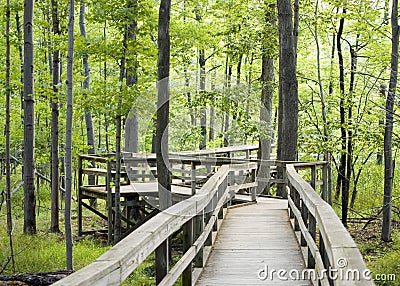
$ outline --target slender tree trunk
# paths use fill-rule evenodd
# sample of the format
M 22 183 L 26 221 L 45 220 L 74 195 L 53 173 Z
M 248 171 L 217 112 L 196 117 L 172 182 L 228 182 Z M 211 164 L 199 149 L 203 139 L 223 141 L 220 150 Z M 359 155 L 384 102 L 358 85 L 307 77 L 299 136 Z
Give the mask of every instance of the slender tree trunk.
M 201 108 L 200 112 L 201 112 L 200 122 L 201 134 L 201 141 L 199 146 L 199 150 L 206 149 L 207 135 L 207 121 L 206 108 L 205 103 Z M 205 69 L 206 60 L 205 59 L 205 53 L 204 49 L 203 49 L 199 51 L 199 56 L 200 76 L 200 93 L 204 91 L 205 91 L 206 78 Z
M 258 181 L 257 192 L 258 194 L 262 193 L 266 190 L 268 195 L 269 191 L 270 167 L 266 161 L 270 160 L 272 137 L 272 123 L 273 101 L 275 81 L 274 72 L 274 60 L 272 55 L 267 52 L 271 50 L 267 45 L 268 41 L 264 40 L 265 45 L 264 48 L 264 53 L 262 56 L 262 72 L 261 79 L 263 87 L 261 94 L 260 121 L 260 132 L 258 157 L 261 161 L 258 168 L 257 177 Z M 276 27 L 275 5 L 268 5 L 266 16 L 266 26 Z
M 215 137 L 215 119 L 216 113 L 214 105 L 214 103 L 213 102 L 210 107 L 209 131 L 209 140 L 210 142 L 214 141 Z M 215 68 L 211 80 L 211 88 L 212 92 L 215 92 L 216 88 L 215 81 L 217 72 Z M 214 102 L 214 98 L 213 101 Z
M 398 7 L 398 0 L 393 0 L 392 9 L 391 26 L 392 24 L 392 40 L 391 63 L 391 72 L 388 95 L 386 101 L 386 119 L 385 123 L 384 146 L 384 191 L 383 208 L 382 231 L 382 240 L 386 242 L 391 241 L 392 225 L 392 194 L 393 182 L 394 168 L 392 152 L 393 115 L 394 111 L 394 104 L 396 93 L 398 70 L 399 39 Z
M 89 147 L 88 154 L 95 154 L 95 143 L 94 126 L 93 121 L 92 114 L 90 110 L 86 109 L 85 112 L 85 118 L 87 138 L 87 144 Z M 83 57 L 84 76 L 83 87 L 85 91 L 90 91 L 90 72 L 89 55 L 85 54 Z M 80 0 L 80 15 L 79 19 L 80 33 L 86 40 L 87 36 L 85 20 L 85 0 Z M 89 177 L 89 184 L 93 184 L 91 183 L 94 182 L 94 178 Z
M 10 111 L 11 88 L 10 84 L 11 68 L 10 57 L 11 57 L 10 48 L 10 0 L 7 0 L 6 3 L 6 80 L 5 84 L 6 96 L 6 113 L 5 134 L 6 138 L 5 155 L 6 164 L 5 168 L 6 172 L 6 200 L 7 222 L 7 231 L 9 238 L 9 242 L 10 256 L 12 264 L 13 273 L 15 273 L 15 261 L 13 243 L 13 239 L 12 232 L 13 234 L 12 212 L 11 189 L 11 166 L 10 143 L 10 118 L 11 120 Z
M 341 41 L 341 37 L 343 32 L 344 24 L 344 16 L 340 20 L 339 29 L 337 35 L 337 49 L 339 64 L 339 69 L 340 103 L 340 107 L 341 141 L 341 156 L 339 168 L 338 173 L 337 185 L 336 190 L 336 198 L 338 198 L 340 188 L 341 186 L 342 200 L 342 222 L 345 226 L 347 225 L 348 205 L 349 191 L 347 188 L 348 185 L 346 180 L 347 150 L 347 134 L 345 125 L 346 123 L 345 98 L 344 67 L 342 50 Z M 343 14 L 345 14 L 347 10 L 343 9 Z
M 340 121 L 341 129 L 340 127 L 341 133 L 341 155 L 340 164 L 338 170 L 338 176 L 337 181 L 335 198 L 338 199 L 340 194 L 340 190 L 342 189 L 345 184 L 345 177 L 346 155 L 346 140 L 345 117 L 345 103 L 344 98 L 345 94 L 344 77 L 344 67 L 342 51 L 341 42 L 341 37 L 343 32 L 344 24 L 344 20 L 343 16 L 340 20 L 338 32 L 336 41 L 338 57 L 339 65 L 339 76 L 340 98 Z M 347 13 L 343 9 L 343 14 Z
M 130 0 L 128 3 L 129 14 L 131 18 L 131 22 L 128 26 L 127 31 L 127 54 L 128 56 L 126 60 L 126 85 L 129 87 L 134 85 L 138 83 L 137 68 L 138 65 L 137 60 L 137 54 L 135 51 L 131 51 L 131 47 L 135 44 L 136 39 L 137 21 L 136 23 L 137 11 L 137 0 Z M 131 109 L 126 119 L 125 128 L 125 151 L 137 153 L 138 151 L 138 118 L 134 109 Z
M 24 68 L 23 51 L 23 47 L 20 43 L 19 45 L 18 43 L 19 58 L 20 60 L 20 79 L 21 85 L 24 85 L 24 81 L 23 77 L 24 73 Z M 16 28 L 19 41 L 19 43 L 23 42 L 22 41 L 22 35 L 21 28 L 20 17 L 18 12 L 17 10 L 15 18 L 16 22 Z M 21 106 L 21 110 L 23 110 L 24 99 L 24 95 L 23 90 L 21 87 L 20 96 Z
M 383 163 L 383 150 L 380 148 L 378 148 L 377 157 L 377 161 L 378 165 L 382 165 Z M 386 96 L 386 92 L 387 86 L 383 84 L 382 84 L 380 88 L 381 88 L 381 95 L 384 99 Z M 379 128 L 380 130 L 384 129 L 385 123 L 383 115 L 379 120 Z
M 320 53 L 321 55 L 320 46 L 318 29 L 318 25 L 317 20 L 314 27 L 314 37 L 316 45 L 317 59 L 317 74 L 319 89 L 319 93 L 321 104 L 321 111 L 323 123 L 323 140 L 324 144 L 327 144 L 328 140 L 327 114 L 326 109 L 325 98 L 323 88 L 322 78 L 321 71 L 321 64 Z M 315 12 L 314 14 L 316 18 L 318 14 L 319 1 L 316 1 Z M 328 151 L 324 150 L 324 160 L 327 161 L 328 159 Z M 325 149 L 328 146 L 324 146 Z
M 156 149 L 156 156 L 160 209 L 164 210 L 172 205 L 171 196 L 171 175 L 169 167 L 168 140 L 169 108 L 169 83 L 170 61 L 170 20 L 171 0 L 161 0 L 159 11 L 158 28 L 158 97 L 157 108 Z M 158 285 L 168 272 L 169 256 L 168 238 L 156 250 L 156 282 Z
M 293 161 L 297 160 L 297 139 L 298 117 L 298 87 L 296 73 L 296 52 L 294 49 L 293 22 L 292 21 L 292 6 L 290 0 L 278 0 L 278 7 L 279 31 L 280 52 L 279 65 L 279 80 L 280 104 L 282 104 L 280 120 L 281 127 L 278 134 L 278 144 L 280 143 L 278 154 L 278 160 Z M 277 195 L 285 197 L 287 196 L 286 188 L 280 184 L 277 190 Z M 283 173 L 283 169 L 279 172 Z
M 88 154 L 96 154 L 95 145 L 95 141 L 94 126 L 93 122 L 92 113 L 89 109 L 85 108 L 85 120 L 86 128 L 87 144 L 89 147 Z M 86 52 L 83 57 L 84 78 L 83 85 L 84 92 L 88 92 L 90 89 L 90 71 L 89 56 Z M 80 28 L 80 33 L 83 38 L 87 40 L 87 36 L 85 20 L 85 1 L 81 0 L 80 3 L 79 24 Z M 88 185 L 94 185 L 96 184 L 94 175 L 88 175 Z M 90 199 L 90 205 L 93 207 L 97 207 L 97 199 Z M 95 163 L 91 161 L 91 167 L 95 168 Z
M 346 191 L 346 195 L 341 198 L 343 198 L 342 203 L 342 210 L 345 209 L 346 211 L 341 213 L 347 215 L 345 216 L 342 215 L 342 221 L 345 226 L 347 226 L 347 219 L 349 200 L 350 188 L 350 184 L 352 173 L 353 150 L 352 135 L 353 137 L 352 126 L 352 101 L 354 90 L 355 79 L 355 75 L 357 68 L 357 43 L 355 49 L 352 47 L 350 47 L 351 59 L 351 70 L 349 86 L 348 110 L 347 133 L 347 142 L 346 167 L 345 176 L 346 188 L 345 186 Z
M 72 191 L 72 185 L 73 181 L 72 174 L 72 151 L 73 107 L 73 71 L 74 49 L 74 8 L 75 4 L 74 0 L 70 0 L 69 3 L 68 37 L 67 71 L 67 106 L 66 129 L 66 142 L 65 147 L 66 151 L 65 158 L 66 187 L 65 198 L 65 225 L 66 247 L 66 265 L 68 270 L 73 270 L 73 247 L 72 232 L 71 213 Z
M 52 114 L 51 129 L 51 186 L 52 184 L 51 192 L 51 219 L 50 232 L 54 232 L 56 233 L 60 232 L 59 225 L 59 150 L 59 110 L 58 97 L 60 78 L 60 52 L 57 48 L 53 50 L 52 77 L 52 81 L 54 96 L 50 102 L 50 106 Z M 52 11 L 53 31 L 54 35 L 60 35 L 58 12 L 58 1 L 52 0 L 51 5 Z
M 230 127 L 230 113 L 229 115 L 230 110 L 228 110 L 225 114 L 225 122 L 223 122 L 223 126 L 224 142 L 224 147 L 228 147 L 230 143 L 229 129 Z M 229 59 L 227 56 L 227 90 L 228 94 L 229 94 L 231 90 L 232 72 L 232 67 L 230 63 L 229 64 Z M 231 100 L 231 98 L 228 98 L 228 100 Z
M 34 26 L 33 22 L 34 4 L 34 0 L 25 0 L 24 3 L 24 172 L 24 234 L 36 234 L 36 215 L 35 211 L 36 207 L 35 188 L 35 156 L 35 126 L 34 93 L 34 53 L 33 30 Z
M 121 89 L 118 98 L 118 102 L 116 118 L 116 164 L 115 187 L 114 206 L 115 206 L 114 229 L 114 243 L 117 243 L 121 238 L 121 208 L 120 193 L 121 161 L 121 136 L 122 132 L 121 123 L 122 94 L 122 86 L 125 74 L 126 68 L 126 63 L 127 41 L 127 30 L 124 34 L 123 47 L 123 55 L 121 59 L 119 81 L 121 85 Z

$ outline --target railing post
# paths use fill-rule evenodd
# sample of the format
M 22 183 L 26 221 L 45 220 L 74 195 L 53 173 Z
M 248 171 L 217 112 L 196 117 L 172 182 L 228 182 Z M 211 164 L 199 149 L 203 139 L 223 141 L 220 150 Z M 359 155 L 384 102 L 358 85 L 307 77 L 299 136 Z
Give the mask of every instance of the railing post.
M 193 242 L 193 218 L 184 224 L 183 229 L 183 251 L 184 253 L 192 246 Z M 192 263 L 191 262 L 183 272 L 182 275 L 182 286 L 192 286 Z
M 317 177 L 316 171 L 316 167 L 317 166 L 313 165 L 309 168 L 311 168 L 311 180 L 310 184 L 312 188 L 316 191 L 316 180 L 317 182 L 316 175 Z
M 155 251 L 156 263 L 155 261 L 156 271 L 156 285 L 158 285 L 163 279 L 167 274 L 169 270 L 169 240 L 168 238 L 158 246 Z
M 183 182 L 185 182 L 185 176 L 186 178 L 185 170 L 185 166 L 182 162 L 181 167 L 181 171 L 182 169 L 181 175 L 182 179 L 180 180 Z
M 106 185 L 107 197 L 107 201 L 108 221 L 108 243 L 111 243 L 113 239 L 112 240 L 113 232 L 113 203 L 111 186 L 112 178 L 112 164 L 111 159 L 109 156 L 107 163 L 107 172 Z
M 224 194 L 225 192 L 228 187 L 228 177 L 225 177 L 225 178 L 221 184 L 218 189 L 218 201 L 219 201 Z M 220 210 L 218 214 L 218 219 L 223 219 L 224 215 L 224 211 L 223 209 L 227 207 L 227 206 L 226 202 Z M 218 224 L 217 221 L 215 226 L 216 228 L 215 230 L 217 230 L 217 227 Z M 218 204 L 218 202 L 216 203 Z
M 294 203 L 296 207 L 299 211 L 301 211 L 300 198 L 300 194 L 299 194 L 296 189 L 294 192 Z M 300 231 L 300 228 L 298 219 L 295 215 L 294 220 L 294 230 L 296 231 Z M 292 190 L 294 189 L 293 187 Z
M 316 220 L 314 216 L 309 212 L 308 217 L 308 230 L 310 234 L 314 241 L 316 241 Z M 307 267 L 313 269 L 315 268 L 315 260 L 313 256 L 312 255 L 310 248 L 308 248 L 308 252 Z M 321 244 L 321 241 L 320 242 Z
M 287 186 L 288 184 L 289 191 L 289 195 L 292 201 L 295 202 L 295 197 L 294 193 L 296 192 L 289 181 L 288 180 Z M 295 215 L 293 210 L 290 204 L 289 205 L 289 210 L 290 208 L 289 215 L 290 219 L 296 218 L 295 217 Z
M 321 187 L 321 195 L 323 200 L 327 202 L 328 202 L 328 196 L 327 191 L 328 193 L 328 187 L 327 183 L 328 179 L 328 163 L 325 163 L 322 167 L 322 177 L 323 185 Z
M 319 251 L 325 268 L 328 269 L 330 265 L 329 259 L 327 255 L 325 245 L 324 240 L 320 231 L 319 236 Z
M 82 193 L 81 186 L 83 185 L 82 164 L 82 158 L 83 157 L 79 156 L 78 163 L 78 191 L 77 189 L 78 195 L 77 197 L 78 201 L 77 211 L 78 229 L 78 235 L 79 237 L 82 233 Z
M 195 162 L 192 161 L 191 164 L 191 191 L 192 195 L 195 195 L 196 193 L 196 166 Z
M 215 203 L 217 200 L 217 193 L 215 193 L 212 199 L 208 204 L 205 210 L 205 222 L 207 226 L 213 214 L 213 211 L 215 208 L 216 203 Z M 212 244 L 212 233 L 211 231 L 205 242 L 205 246 L 211 246 Z M 214 229 L 214 224 L 213 227 Z
M 256 201 L 256 191 L 257 187 L 252 187 L 251 190 L 251 201 Z M 256 182 L 256 169 L 252 169 L 251 172 L 251 180 L 252 182 Z
M 328 202 L 331 206 L 332 204 L 332 177 L 331 166 L 330 161 L 328 161 L 327 166 L 327 190 Z
M 278 178 L 277 187 L 277 196 L 280 197 L 287 198 L 287 191 L 286 186 L 287 182 L 286 175 L 286 163 L 284 162 L 277 162 L 277 180 Z
M 212 200 L 212 213 L 214 213 L 214 212 L 217 207 L 218 202 L 219 198 L 219 190 L 220 186 L 218 186 L 218 192 L 216 192 Z M 218 220 L 217 218 L 213 226 L 213 231 L 217 231 L 218 229 Z M 210 241 L 210 245 L 212 245 L 212 232 L 211 232 L 209 237 Z M 210 215 L 210 219 L 211 217 L 213 215 Z M 218 216 L 216 217 L 218 218 Z
M 228 186 L 234 186 L 235 184 L 235 173 L 234 171 L 230 171 L 229 174 L 229 179 L 227 187 Z M 233 196 L 232 195 L 230 192 L 229 197 L 229 205 L 233 204 L 232 203 L 232 196 L 233 198 L 235 195 L 234 193 Z
M 306 227 L 308 227 L 308 210 L 306 205 L 302 199 L 301 201 L 301 214 L 303 222 Z M 307 246 L 307 242 L 305 238 L 305 237 L 301 231 L 301 246 Z
M 204 229 L 204 210 L 203 210 L 198 214 L 196 215 L 195 220 L 195 231 L 194 238 L 196 241 L 198 237 L 203 233 Z M 201 246 L 194 260 L 194 266 L 198 268 L 202 268 L 204 266 L 203 255 L 203 246 Z

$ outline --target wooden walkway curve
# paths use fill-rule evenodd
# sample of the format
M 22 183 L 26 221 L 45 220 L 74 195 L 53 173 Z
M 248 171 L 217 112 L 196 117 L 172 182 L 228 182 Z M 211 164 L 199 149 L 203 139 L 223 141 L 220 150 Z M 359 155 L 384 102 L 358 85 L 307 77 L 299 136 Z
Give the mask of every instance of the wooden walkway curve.
M 277 275 L 266 277 L 264 271 L 268 266 L 268 271 L 284 269 L 288 271 L 293 269 L 301 273 L 306 267 L 300 248 L 289 219 L 287 200 L 276 199 L 258 198 L 258 203 L 230 209 L 225 217 L 209 258 L 199 279 L 196 284 L 200 286 L 221 285 L 310 285 L 309 281 L 279 280 Z
M 251 157 L 254 145 L 224 148 L 191 154 L 170 154 L 171 170 L 181 186 L 187 187 L 190 191 L 186 196 L 167 209 L 151 217 L 94 262 L 54 284 L 62 286 L 87 286 L 120 285 L 150 256 L 155 253 L 156 285 L 168 286 L 180 284 L 184 286 L 202 285 L 273 285 L 370 286 L 374 285 L 365 264 L 356 244 L 331 207 L 329 162 L 289 162 L 273 160 L 261 161 Z M 106 184 L 101 186 L 83 186 L 83 175 L 93 174 L 93 169 L 80 168 L 80 208 L 89 206 L 81 201 L 88 199 L 95 191 L 107 201 L 108 216 L 97 212 L 100 217 L 109 221 L 108 233 L 111 234 L 114 205 L 112 158 L 98 158 L 97 162 L 108 167 L 96 172 L 106 177 Z M 131 154 L 124 157 L 127 174 L 135 175 L 129 184 L 136 183 L 135 177 L 141 177 L 137 182 L 147 186 L 156 183 L 152 167 L 155 157 L 139 154 Z M 282 185 L 288 192 L 284 199 L 263 197 L 259 190 L 263 183 Z M 173 235 L 182 234 L 182 254 L 175 263 L 171 263 L 168 245 Z M 260 165 L 268 166 L 270 173 L 263 177 L 257 172 Z M 138 206 L 142 201 L 126 200 L 126 206 Z M 84 160 L 95 161 L 95 157 L 81 156 Z M 135 196 L 145 196 L 139 192 Z M 248 203 L 235 206 L 244 201 Z

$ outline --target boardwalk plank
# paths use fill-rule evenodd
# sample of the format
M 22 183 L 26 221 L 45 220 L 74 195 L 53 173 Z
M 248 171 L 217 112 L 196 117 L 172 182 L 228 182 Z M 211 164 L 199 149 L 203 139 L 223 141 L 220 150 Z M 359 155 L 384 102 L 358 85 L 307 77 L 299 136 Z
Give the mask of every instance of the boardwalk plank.
M 196 284 L 200 286 L 211 285 L 310 285 L 309 281 L 297 280 L 280 280 L 275 272 L 273 278 L 260 279 L 258 272 L 268 266 L 268 271 L 283 269 L 287 271 L 294 269 L 300 272 L 304 269 L 305 265 L 300 248 L 290 223 L 287 208 L 287 200 L 259 199 L 259 203 L 229 210 L 218 236 L 208 261 Z

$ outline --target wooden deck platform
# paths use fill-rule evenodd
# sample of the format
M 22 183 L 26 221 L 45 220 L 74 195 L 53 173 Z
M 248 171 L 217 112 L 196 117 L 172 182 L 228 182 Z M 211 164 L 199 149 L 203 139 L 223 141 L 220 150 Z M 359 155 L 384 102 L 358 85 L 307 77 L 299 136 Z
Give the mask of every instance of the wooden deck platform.
M 287 206 L 287 200 L 258 198 L 259 203 L 240 207 L 229 209 L 207 263 L 196 285 L 202 286 L 207 285 L 311 285 L 309 281 L 302 280 L 298 281 L 278 279 L 277 273 L 264 279 L 259 279 L 259 270 L 268 267 L 268 272 L 272 272 L 272 269 L 278 270 L 283 269 L 289 272 L 293 269 L 297 269 L 301 273 L 305 266 L 301 250 L 289 221 Z M 260 277 L 266 274 L 262 271 Z

